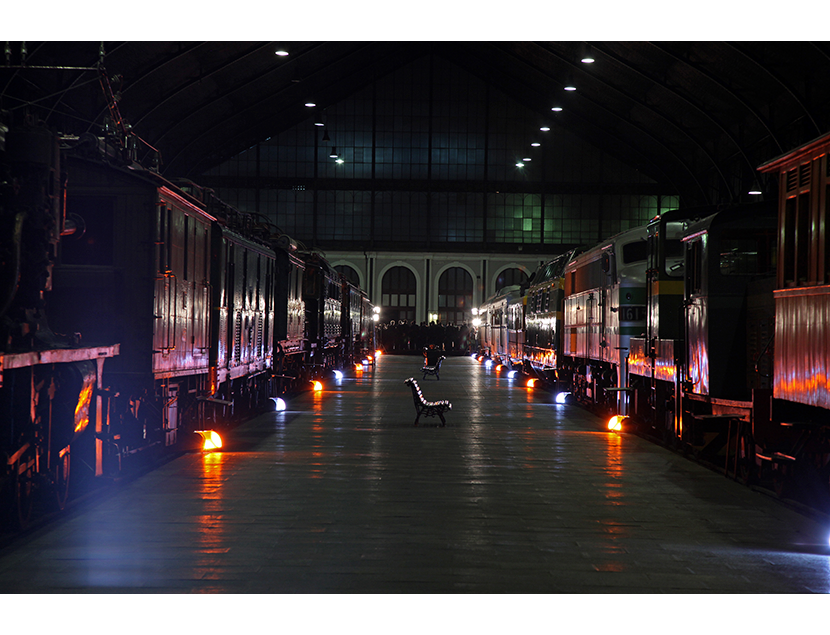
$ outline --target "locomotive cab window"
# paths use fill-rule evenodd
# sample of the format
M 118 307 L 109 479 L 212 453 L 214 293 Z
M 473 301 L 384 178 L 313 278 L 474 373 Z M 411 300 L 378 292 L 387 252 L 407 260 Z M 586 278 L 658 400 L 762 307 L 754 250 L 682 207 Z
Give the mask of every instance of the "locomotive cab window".
M 747 236 L 731 233 L 719 241 L 718 257 L 720 274 L 726 276 L 749 276 L 772 275 L 775 271 L 773 240 L 772 234 L 760 234 Z
M 681 240 L 677 239 L 673 239 L 664 241 L 664 258 L 666 275 L 679 277 L 683 275 L 683 244 Z
M 637 241 L 635 242 L 629 243 L 623 246 L 623 261 L 626 265 L 634 262 L 645 261 L 647 257 L 647 241 Z

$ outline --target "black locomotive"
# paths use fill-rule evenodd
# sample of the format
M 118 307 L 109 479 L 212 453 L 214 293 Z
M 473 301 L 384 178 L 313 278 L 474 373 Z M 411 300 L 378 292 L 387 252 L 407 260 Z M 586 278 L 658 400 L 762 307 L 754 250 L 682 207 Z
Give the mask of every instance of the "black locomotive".
M 372 308 L 365 293 L 336 272 L 320 254 L 306 251 L 258 215 L 242 213 L 219 201 L 212 192 L 188 182 L 174 183 L 135 162 L 118 138 L 62 137 L 32 120 L 12 124 L 9 118 L 0 147 L 2 295 L 0 299 L 0 448 L 4 462 L 0 475 L 7 519 L 25 526 L 38 490 L 62 508 L 70 493 L 70 470 L 76 484 L 111 478 L 172 452 L 190 448 L 199 430 L 224 430 L 274 402 L 270 400 L 309 388 L 312 380 L 330 377 L 335 369 L 348 367 L 375 347 Z

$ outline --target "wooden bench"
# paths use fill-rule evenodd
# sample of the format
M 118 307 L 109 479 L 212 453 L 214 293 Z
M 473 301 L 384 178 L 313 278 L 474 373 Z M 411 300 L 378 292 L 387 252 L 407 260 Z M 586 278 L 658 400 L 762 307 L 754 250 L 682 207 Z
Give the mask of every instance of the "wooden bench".
M 417 427 L 421 415 L 430 416 L 438 416 L 441 421 L 441 427 L 445 426 L 446 422 L 443 413 L 452 408 L 452 404 L 446 400 L 432 402 L 426 401 L 420 388 L 417 382 L 414 378 L 408 378 L 404 383 L 409 385 L 412 391 L 414 404 L 417 413 L 414 424 Z
M 425 379 L 427 375 L 435 375 L 437 379 L 441 380 L 439 373 L 442 361 L 446 359 L 445 356 L 440 356 L 433 362 L 427 357 L 425 361 L 424 365 L 422 369 L 423 375 L 423 379 Z

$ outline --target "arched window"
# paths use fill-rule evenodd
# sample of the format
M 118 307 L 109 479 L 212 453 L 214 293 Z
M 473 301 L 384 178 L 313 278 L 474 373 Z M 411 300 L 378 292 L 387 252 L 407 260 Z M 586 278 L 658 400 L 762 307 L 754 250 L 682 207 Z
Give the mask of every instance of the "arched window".
M 497 276 L 495 286 L 495 292 L 498 293 L 498 291 L 508 286 L 524 284 L 528 278 L 525 272 L 518 268 L 510 268 L 504 270 Z
M 358 287 L 360 286 L 360 282 L 358 273 L 355 269 L 348 265 L 338 265 L 333 268 L 345 277 L 347 281 Z
M 415 320 L 416 294 L 416 281 L 414 273 L 408 268 L 400 266 L 390 268 L 384 275 L 381 284 L 381 318 L 384 322 L 405 320 L 410 323 Z
M 438 319 L 441 324 L 461 324 L 472 319 L 471 313 L 473 293 L 473 280 L 471 275 L 464 269 L 460 267 L 448 268 L 441 275 L 438 282 Z

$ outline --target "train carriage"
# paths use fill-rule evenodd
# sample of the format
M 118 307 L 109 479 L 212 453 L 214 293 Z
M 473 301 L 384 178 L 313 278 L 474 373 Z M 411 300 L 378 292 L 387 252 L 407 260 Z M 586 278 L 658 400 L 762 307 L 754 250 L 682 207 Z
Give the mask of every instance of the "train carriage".
M 563 322 L 564 292 L 564 273 L 566 265 L 575 256 L 575 251 L 570 251 L 540 266 L 534 274 L 526 291 L 525 310 L 525 334 L 523 350 L 523 362 L 526 372 L 535 374 L 551 382 L 557 382 L 564 378 L 560 376 L 562 355 L 561 345 Z
M 502 289 L 497 293 L 486 300 L 479 310 L 479 318 L 481 322 L 479 329 L 479 344 L 482 352 L 511 366 L 515 363 L 521 363 L 524 338 L 524 295 L 519 285 L 511 285 Z
M 565 290 L 562 353 L 569 358 L 573 371 L 573 390 L 577 399 L 626 413 L 628 404 L 622 392 L 627 386 L 627 358 L 630 338 L 644 332 L 646 315 L 645 268 L 647 231 L 645 227 L 638 227 L 621 233 L 576 256 L 566 265 L 564 281 Z
M 303 276 L 303 297 L 305 308 L 305 321 L 307 353 L 307 361 L 312 369 L 312 378 L 319 378 L 336 369 L 342 367 L 345 361 L 345 353 L 343 309 L 344 303 L 341 275 L 333 269 L 326 259 L 317 253 L 309 252 L 302 255 L 305 265 Z

